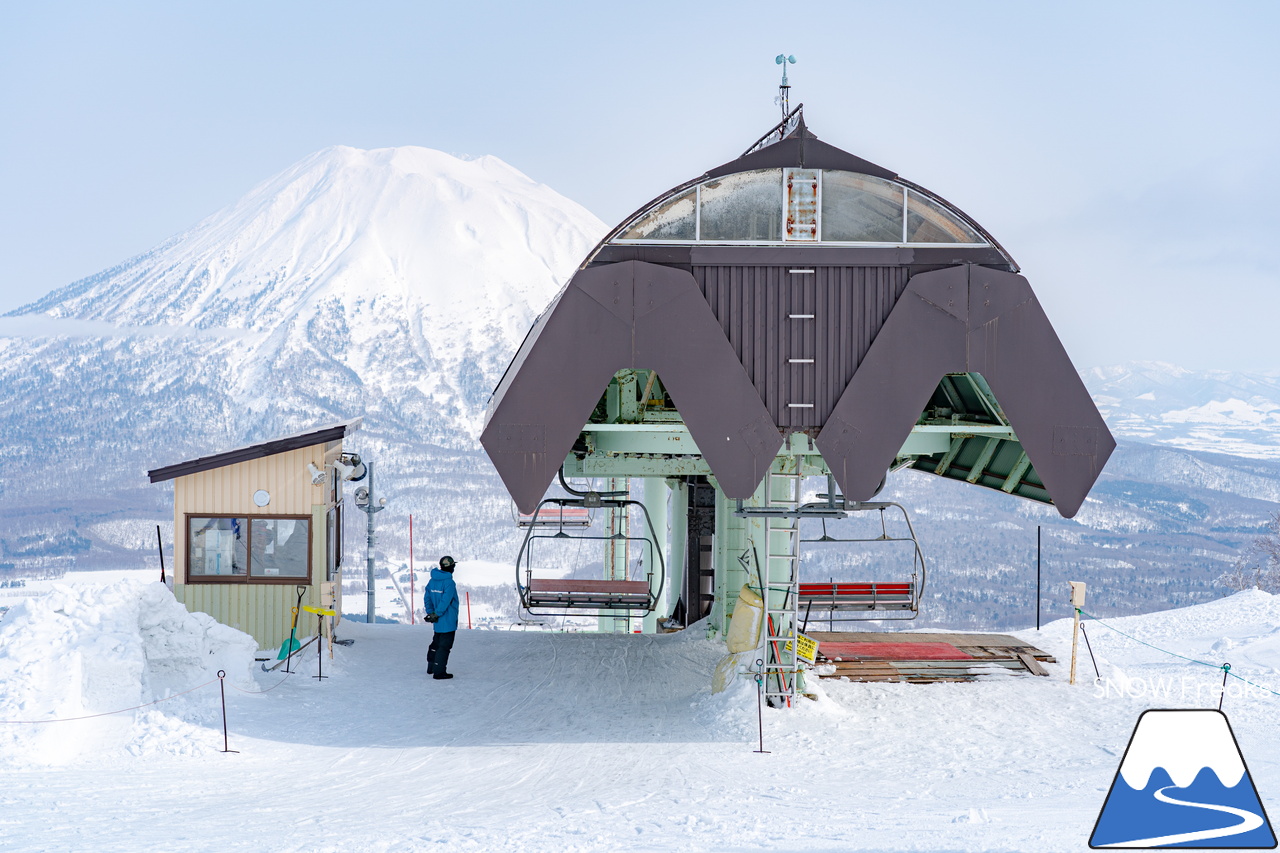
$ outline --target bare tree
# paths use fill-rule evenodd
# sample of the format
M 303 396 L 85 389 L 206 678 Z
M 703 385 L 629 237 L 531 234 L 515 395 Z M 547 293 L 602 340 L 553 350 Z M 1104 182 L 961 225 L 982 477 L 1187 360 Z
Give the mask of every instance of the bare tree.
M 1233 591 L 1256 589 L 1273 594 L 1280 593 L 1280 512 L 1274 514 L 1263 535 L 1256 537 L 1251 546 L 1238 560 L 1233 569 L 1217 578 L 1217 583 Z

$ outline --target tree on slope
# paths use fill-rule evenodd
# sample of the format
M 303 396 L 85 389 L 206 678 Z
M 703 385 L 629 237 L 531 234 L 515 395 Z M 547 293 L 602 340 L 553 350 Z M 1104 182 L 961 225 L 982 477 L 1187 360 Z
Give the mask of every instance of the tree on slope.
M 1238 591 L 1255 588 L 1270 593 L 1280 593 L 1280 511 L 1272 516 L 1263 534 L 1255 539 L 1252 545 L 1237 561 L 1232 570 L 1220 576 L 1217 583 L 1233 591 Z

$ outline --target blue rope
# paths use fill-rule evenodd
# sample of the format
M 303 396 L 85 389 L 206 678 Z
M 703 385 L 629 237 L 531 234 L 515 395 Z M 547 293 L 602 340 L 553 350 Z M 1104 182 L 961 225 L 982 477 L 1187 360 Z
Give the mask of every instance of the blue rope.
M 1116 628 L 1101 620 L 1094 615 L 1086 612 L 1079 608 L 1075 608 L 1077 613 L 1090 619 L 1118 634 L 1157 651 L 1192 663 L 1224 672 L 1224 678 L 1229 676 L 1253 687 L 1276 696 L 1280 696 L 1280 692 L 1275 691 L 1247 679 L 1231 671 L 1230 663 L 1215 664 L 1185 656 L 1154 645 Z

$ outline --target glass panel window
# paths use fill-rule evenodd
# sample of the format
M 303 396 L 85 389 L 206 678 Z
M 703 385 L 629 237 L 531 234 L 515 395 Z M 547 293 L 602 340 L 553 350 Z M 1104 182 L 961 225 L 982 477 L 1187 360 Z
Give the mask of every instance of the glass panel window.
M 194 577 L 244 576 L 248 565 L 247 550 L 248 519 L 239 517 L 199 518 L 193 516 L 189 521 L 189 544 L 188 575 Z
M 620 239 L 666 240 L 693 241 L 696 235 L 696 190 L 691 190 L 665 203 L 646 215 L 621 235 Z
M 822 181 L 822 237 L 823 241 L 886 242 L 898 243 L 902 241 L 904 196 L 900 185 L 874 177 L 845 171 L 824 171 Z
M 752 171 L 729 175 L 701 186 L 701 228 L 700 239 L 706 241 L 780 241 L 782 232 L 782 173 L 780 169 Z
M 913 192 L 908 192 L 907 223 L 907 241 L 913 243 L 985 243 L 984 239 L 955 214 L 940 205 Z
M 252 578 L 306 578 L 309 574 L 309 519 L 260 518 L 251 518 L 251 554 L 250 567 Z

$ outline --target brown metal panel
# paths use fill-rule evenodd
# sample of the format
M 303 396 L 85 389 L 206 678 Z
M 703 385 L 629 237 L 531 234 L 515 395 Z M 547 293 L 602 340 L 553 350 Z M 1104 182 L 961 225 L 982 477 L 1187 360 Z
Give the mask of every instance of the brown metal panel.
M 784 430 L 822 427 L 899 295 L 907 276 L 907 269 L 817 266 L 812 264 L 790 264 L 781 266 L 732 265 L 728 266 L 694 266 L 694 274 L 708 302 L 776 425 Z M 814 363 L 790 363 L 791 358 L 812 358 Z M 812 404 L 812 408 L 791 407 L 791 403 Z M 813 272 L 792 273 L 793 268 Z
M 1061 513 L 1069 518 L 1075 514 L 1114 449 L 1115 442 L 1025 277 L 1006 272 L 972 267 L 969 284 L 969 310 L 968 359 L 971 371 L 983 374 L 1032 463 Z
M 965 265 L 915 275 L 888 317 L 816 442 L 846 495 L 858 501 L 871 496 L 944 373 L 971 372 L 983 374 L 1062 516 L 1074 516 L 1116 444 L 1025 279 L 1010 273 Z
M 631 366 L 630 326 L 580 286 L 588 280 L 608 289 L 631 262 L 596 268 L 578 273 L 540 320 L 536 338 L 523 347 L 519 365 L 513 364 L 494 396 L 481 442 L 520 510 L 531 513 L 569 451 L 612 376 L 618 369 Z
M 964 322 L 938 309 L 908 289 L 890 314 L 815 441 L 844 494 L 855 500 L 868 500 L 875 494 L 889 467 L 949 364 L 964 361 Z
M 751 496 L 774 457 L 782 439 L 691 274 L 680 270 L 632 261 L 579 271 L 542 321 L 537 340 L 527 348 L 518 370 L 511 371 L 496 396 L 480 440 L 521 511 L 532 511 L 588 419 L 609 379 L 621 368 L 645 368 L 657 371 L 724 492 L 732 498 Z

